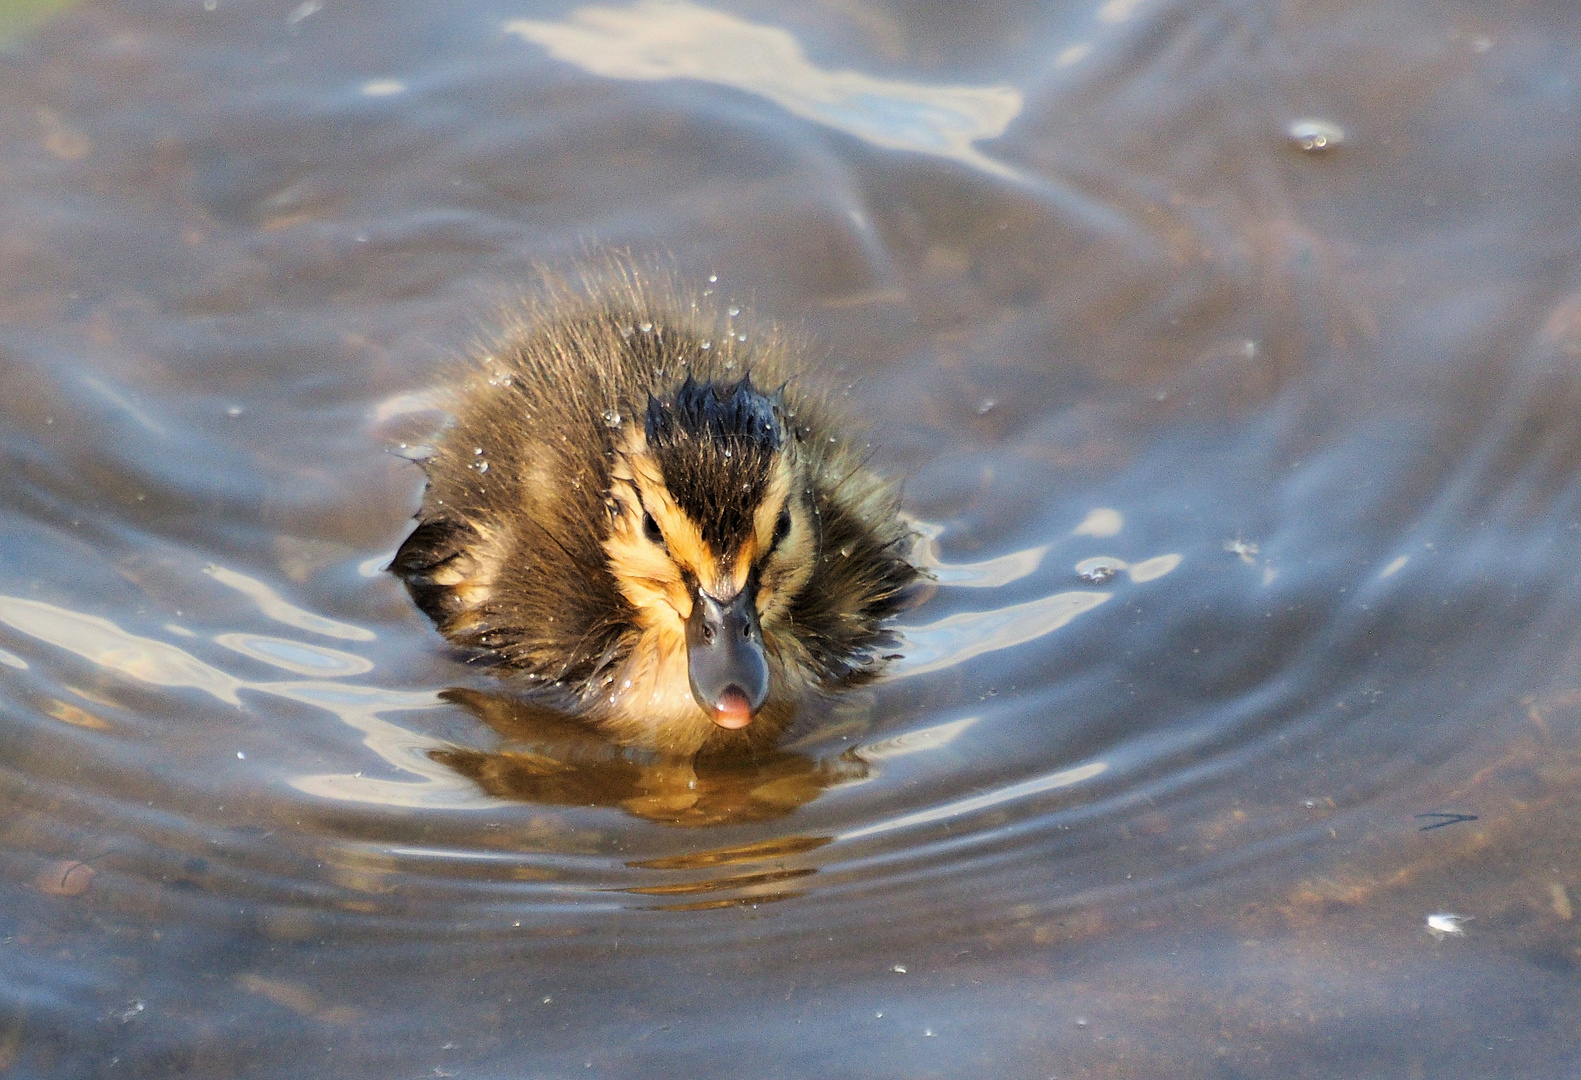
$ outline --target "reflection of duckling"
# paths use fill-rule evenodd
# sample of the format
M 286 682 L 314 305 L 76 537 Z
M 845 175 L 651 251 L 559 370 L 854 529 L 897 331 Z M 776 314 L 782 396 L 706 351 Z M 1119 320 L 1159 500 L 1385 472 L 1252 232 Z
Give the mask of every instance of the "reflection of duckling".
M 628 279 L 534 313 L 494 348 L 461 393 L 454 421 L 425 465 L 429 482 L 418 522 L 390 566 L 446 637 L 524 679 L 555 707 L 590 721 L 616 742 L 677 754 L 764 746 L 783 730 L 806 692 L 849 684 L 873 673 L 888 639 L 880 623 L 900 608 L 919 573 L 904 558 L 911 534 L 898 518 L 895 496 L 844 439 L 826 406 L 786 383 L 794 372 L 781 342 L 713 331 L 694 305 L 670 311 Z
M 484 720 L 504 738 L 504 746 L 488 752 L 458 747 L 431 750 L 430 756 L 477 782 L 488 795 L 533 804 L 619 807 L 634 816 L 671 825 L 706 826 L 776 819 L 815 799 L 828 787 L 865 778 L 868 766 L 853 755 L 821 760 L 772 748 L 745 758 L 688 760 L 615 748 L 585 727 L 531 703 L 455 687 L 440 695 Z

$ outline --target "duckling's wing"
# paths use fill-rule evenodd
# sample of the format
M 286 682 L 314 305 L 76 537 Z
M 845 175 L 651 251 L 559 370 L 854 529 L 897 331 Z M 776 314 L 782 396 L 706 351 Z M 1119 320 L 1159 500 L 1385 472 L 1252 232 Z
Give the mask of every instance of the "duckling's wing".
M 437 624 L 443 626 L 452 618 L 472 605 L 471 592 L 487 588 L 483 567 L 474 555 L 481 538 L 470 525 L 444 518 L 434 518 L 422 522 L 403 542 L 388 569 L 404 582 L 418 607 Z

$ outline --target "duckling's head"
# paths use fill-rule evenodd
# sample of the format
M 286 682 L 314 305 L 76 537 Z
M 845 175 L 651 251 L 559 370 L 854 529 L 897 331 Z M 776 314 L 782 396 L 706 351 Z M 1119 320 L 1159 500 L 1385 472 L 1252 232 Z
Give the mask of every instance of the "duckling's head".
M 616 447 L 607 507 L 612 521 L 605 545 L 610 572 L 660 656 L 684 653 L 691 695 L 718 727 L 731 730 L 746 727 L 770 696 L 771 668 L 765 644 L 786 621 L 793 600 L 809 580 L 817 559 L 816 521 L 793 424 L 780 393 L 760 390 L 747 374 L 734 381 L 699 381 L 689 375 L 673 390 L 650 393 L 641 422 L 630 424 Z

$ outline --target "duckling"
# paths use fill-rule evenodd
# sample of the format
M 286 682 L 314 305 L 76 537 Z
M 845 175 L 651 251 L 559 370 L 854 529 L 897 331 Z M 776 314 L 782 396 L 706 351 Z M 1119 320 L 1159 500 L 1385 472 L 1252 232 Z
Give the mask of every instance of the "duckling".
M 739 319 L 725 326 L 695 302 L 677 303 L 630 272 L 583 288 L 558 287 L 500 335 L 457 386 L 452 422 L 423 464 L 428 482 L 415 527 L 389 567 L 447 639 L 530 689 L 532 698 L 591 724 L 614 743 L 674 755 L 761 750 L 776 741 L 806 697 L 864 681 L 877 673 L 895 639 L 882 625 L 912 598 L 920 573 L 906 558 L 914 535 L 899 515 L 896 490 L 871 470 L 826 399 L 803 391 L 791 348 L 777 335 L 741 333 Z

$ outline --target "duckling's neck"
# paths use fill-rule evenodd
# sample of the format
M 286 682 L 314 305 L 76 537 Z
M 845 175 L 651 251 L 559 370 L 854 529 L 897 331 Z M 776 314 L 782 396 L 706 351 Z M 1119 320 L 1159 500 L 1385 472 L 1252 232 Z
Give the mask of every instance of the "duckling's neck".
M 646 620 L 626 660 L 618 666 L 592 714 L 616 741 L 628 744 L 648 746 L 661 752 L 686 755 L 696 753 L 717 729 L 695 700 L 690 686 L 684 625 L 669 612 L 673 628 L 662 619 Z

